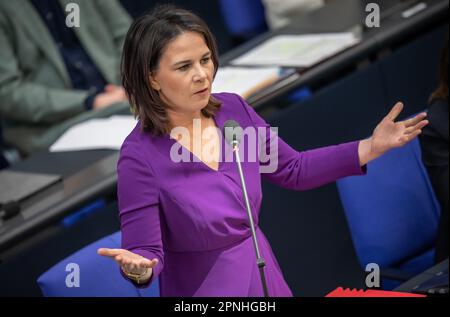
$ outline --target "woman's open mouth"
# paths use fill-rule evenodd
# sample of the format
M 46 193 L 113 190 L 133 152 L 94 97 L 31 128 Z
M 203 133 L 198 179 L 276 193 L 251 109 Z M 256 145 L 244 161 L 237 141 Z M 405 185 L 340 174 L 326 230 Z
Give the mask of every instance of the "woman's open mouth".
M 199 91 L 194 94 L 203 94 L 208 92 L 208 88 L 206 88 L 204 89 Z

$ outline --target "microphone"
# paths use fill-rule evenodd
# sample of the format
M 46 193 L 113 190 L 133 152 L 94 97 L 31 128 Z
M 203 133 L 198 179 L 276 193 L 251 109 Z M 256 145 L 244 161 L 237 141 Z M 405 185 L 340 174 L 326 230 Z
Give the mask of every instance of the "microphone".
M 231 145 L 235 154 L 236 161 L 241 182 L 241 185 L 245 202 L 247 213 L 249 219 L 256 256 L 256 263 L 259 269 L 260 273 L 261 281 L 265 297 L 269 297 L 264 269 L 265 265 L 265 260 L 261 257 L 259 249 L 258 242 L 256 235 L 255 227 L 251 211 L 244 177 L 240 159 L 239 154 L 239 149 L 238 147 L 243 135 L 243 131 L 239 124 L 234 120 L 229 120 L 225 122 L 223 129 L 223 134 L 224 132 L 226 142 Z
M 223 130 L 225 136 L 226 142 L 232 146 L 234 148 L 235 145 L 239 145 L 240 142 L 242 137 L 243 132 L 242 129 L 239 124 L 234 120 L 229 120 L 225 122 Z

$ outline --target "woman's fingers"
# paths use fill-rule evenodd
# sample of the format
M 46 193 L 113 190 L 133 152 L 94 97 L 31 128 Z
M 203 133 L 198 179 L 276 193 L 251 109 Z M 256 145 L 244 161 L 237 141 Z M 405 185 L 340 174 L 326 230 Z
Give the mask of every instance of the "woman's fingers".
M 123 253 L 123 250 L 121 249 L 113 249 L 103 248 L 99 248 L 97 251 L 98 254 L 102 256 L 115 257 Z
M 127 258 L 124 258 L 124 257 L 120 255 L 115 257 L 116 262 L 118 262 L 120 264 L 124 265 L 128 263 L 128 262 Z
M 133 259 L 135 260 L 124 261 L 122 267 L 124 267 L 126 271 L 136 272 L 134 271 L 139 271 L 141 272 L 154 267 L 155 266 L 155 262 L 145 259 L 137 259 L 139 260 Z
M 158 264 L 158 260 L 157 259 L 149 260 L 145 258 L 141 257 L 142 258 L 131 258 L 126 256 L 120 255 L 115 258 L 115 259 L 121 266 L 125 266 L 133 270 L 138 269 L 143 269 L 152 268 Z
M 147 269 L 148 268 L 152 268 L 158 264 L 158 260 L 157 259 L 149 260 L 145 258 L 141 258 L 143 259 L 136 259 L 129 262 L 128 263 L 128 264 L 136 267 L 137 268 Z
M 408 136 L 408 141 L 410 141 L 414 139 L 416 137 L 422 133 L 422 131 L 420 130 L 418 130 L 414 132 L 409 135 Z
M 403 103 L 399 102 L 391 109 L 391 110 L 386 117 L 388 120 L 393 121 L 396 119 L 403 109 Z
M 133 260 L 127 257 L 123 257 L 119 256 L 115 258 L 115 259 L 119 266 L 120 266 L 125 269 L 125 271 L 129 272 L 133 272 L 136 271 L 136 265 L 133 265 Z
M 151 260 L 145 259 L 142 260 L 141 264 L 142 266 L 147 268 L 151 268 L 155 267 L 158 263 L 159 262 L 158 259 L 154 258 L 156 259 Z
M 415 125 L 408 128 L 405 131 L 406 134 L 410 134 L 418 130 L 422 130 L 427 124 L 428 126 L 429 121 L 428 120 L 424 120 L 415 124 Z
M 403 136 L 400 140 L 401 143 L 405 144 L 409 142 L 415 138 L 422 133 L 422 130 L 417 130 L 407 135 Z
M 100 255 L 109 257 L 114 258 L 118 265 L 120 266 L 128 272 L 142 272 L 148 269 L 150 269 L 157 265 L 159 261 L 156 259 L 150 260 L 139 255 L 123 249 L 115 249 L 101 248 L 96 252 Z
M 133 259 L 128 258 L 130 257 L 123 256 L 121 257 L 116 257 L 116 262 L 121 266 L 132 267 L 133 263 L 134 263 Z
M 157 259 L 149 260 L 144 258 L 142 259 L 135 260 L 128 262 L 127 266 L 130 271 L 144 271 L 148 269 L 151 269 L 158 264 L 158 260 Z
M 405 127 L 411 127 L 416 125 L 420 122 L 427 117 L 427 113 L 421 113 L 416 116 L 412 118 L 405 121 L 404 120 Z

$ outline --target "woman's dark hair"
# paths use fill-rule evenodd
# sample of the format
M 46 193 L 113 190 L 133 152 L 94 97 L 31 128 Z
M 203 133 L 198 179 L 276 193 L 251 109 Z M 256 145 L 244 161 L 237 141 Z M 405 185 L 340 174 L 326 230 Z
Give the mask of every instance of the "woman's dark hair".
M 218 50 L 214 37 L 203 20 L 191 12 L 172 5 L 161 5 L 156 7 L 149 13 L 135 20 L 129 29 L 124 43 L 121 67 L 122 82 L 134 113 L 141 121 L 142 130 L 157 135 L 162 135 L 169 132 L 169 121 L 166 111 L 166 105 L 160 97 L 158 92 L 150 86 L 150 75 L 157 70 L 161 58 L 167 45 L 178 36 L 185 32 L 195 32 L 203 36 L 206 44 L 211 52 L 211 58 L 215 68 L 214 77 L 218 68 Z M 201 110 L 203 115 L 210 117 L 220 108 L 221 104 L 211 96 L 207 106 Z
M 447 33 L 445 44 L 442 52 L 441 59 L 439 67 L 439 85 L 437 89 L 433 93 L 430 98 L 430 104 L 435 101 L 439 100 L 443 100 L 448 101 L 449 95 L 449 38 Z

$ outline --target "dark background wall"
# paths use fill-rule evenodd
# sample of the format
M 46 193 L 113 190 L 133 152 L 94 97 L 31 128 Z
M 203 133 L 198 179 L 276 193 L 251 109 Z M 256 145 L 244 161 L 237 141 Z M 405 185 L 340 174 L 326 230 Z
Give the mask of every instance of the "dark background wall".
M 192 11 L 199 15 L 207 24 L 216 38 L 219 46 L 219 50 L 221 54 L 229 50 L 233 47 L 233 42 L 225 26 L 223 17 L 220 11 L 219 5 L 217 0 L 172 0 L 168 1 L 142 0 L 119 0 L 122 4 L 133 17 L 136 18 L 152 8 L 157 4 L 161 4 L 170 3 Z

